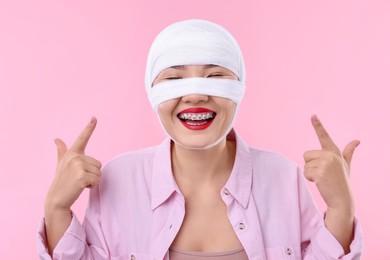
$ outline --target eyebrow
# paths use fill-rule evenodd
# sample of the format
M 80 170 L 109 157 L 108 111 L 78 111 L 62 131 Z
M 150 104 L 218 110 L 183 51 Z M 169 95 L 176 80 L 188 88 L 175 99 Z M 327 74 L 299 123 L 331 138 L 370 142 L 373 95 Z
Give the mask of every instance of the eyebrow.
M 183 70 L 185 69 L 186 65 L 178 65 L 169 67 L 170 68 L 176 69 Z M 202 67 L 206 69 L 210 68 L 219 67 L 218 65 L 210 64 L 205 64 L 207 65 L 202 65 Z

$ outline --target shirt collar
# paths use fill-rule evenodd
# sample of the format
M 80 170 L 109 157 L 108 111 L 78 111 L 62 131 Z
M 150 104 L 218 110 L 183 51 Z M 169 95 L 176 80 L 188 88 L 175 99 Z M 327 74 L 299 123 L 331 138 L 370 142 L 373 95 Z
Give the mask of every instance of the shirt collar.
M 230 176 L 224 187 L 224 188 L 228 190 L 231 195 L 240 203 L 242 207 L 247 208 L 251 191 L 253 170 L 252 161 L 250 150 L 250 147 L 237 135 L 233 129 L 227 137 L 229 141 L 230 140 L 236 141 L 236 152 L 234 165 Z
M 236 141 L 236 152 L 234 165 L 230 176 L 224 187 L 228 190 L 233 197 L 240 203 L 242 207 L 246 208 L 248 204 L 252 183 L 252 163 L 250 149 L 236 133 L 233 129 L 227 136 L 228 140 Z M 153 210 L 163 203 L 171 196 L 174 191 L 180 192 L 175 181 L 172 173 L 171 160 L 171 150 L 170 152 L 171 142 L 170 138 L 166 138 L 160 145 L 156 147 L 156 151 L 153 160 L 151 199 L 151 209 Z
M 157 145 L 153 161 L 152 179 L 151 196 L 151 209 L 153 210 L 169 198 L 174 191 L 178 189 L 173 177 L 171 163 L 171 151 L 170 153 L 171 139 L 167 137 L 158 147 Z

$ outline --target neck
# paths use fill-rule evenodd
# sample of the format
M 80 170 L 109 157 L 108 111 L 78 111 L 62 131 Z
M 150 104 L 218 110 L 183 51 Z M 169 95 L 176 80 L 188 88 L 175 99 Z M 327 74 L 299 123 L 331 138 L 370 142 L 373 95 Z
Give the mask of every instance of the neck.
M 188 183 L 207 183 L 214 182 L 219 180 L 226 181 L 233 167 L 236 147 L 235 142 L 227 141 L 225 139 L 211 148 L 204 150 L 196 150 L 184 148 L 172 142 L 171 150 L 172 160 L 172 168 L 175 178 L 179 185 L 183 182 Z

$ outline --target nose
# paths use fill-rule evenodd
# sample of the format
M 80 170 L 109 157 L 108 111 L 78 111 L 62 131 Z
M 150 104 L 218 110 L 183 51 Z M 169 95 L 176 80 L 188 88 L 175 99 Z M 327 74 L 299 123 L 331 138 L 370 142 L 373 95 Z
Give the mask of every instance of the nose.
M 194 104 L 204 101 L 202 102 L 207 102 L 209 98 L 209 96 L 208 95 L 196 94 L 191 94 L 182 97 L 182 101 L 186 103 L 194 103 Z

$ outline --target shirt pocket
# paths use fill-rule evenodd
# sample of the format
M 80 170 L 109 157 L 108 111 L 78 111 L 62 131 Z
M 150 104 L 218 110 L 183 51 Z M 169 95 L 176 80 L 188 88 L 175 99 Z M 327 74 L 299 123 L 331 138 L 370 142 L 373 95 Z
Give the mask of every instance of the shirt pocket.
M 153 259 L 151 255 L 150 254 L 140 253 L 131 252 L 129 253 L 118 256 L 111 256 L 110 260 L 151 260 Z
M 300 246 L 280 246 L 282 247 L 278 247 L 266 248 L 266 259 L 269 260 L 279 260 L 283 259 L 296 260 L 301 259 L 301 250 Z

